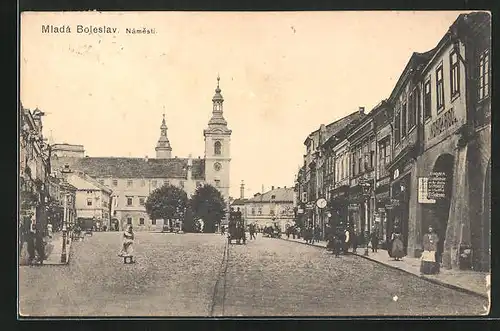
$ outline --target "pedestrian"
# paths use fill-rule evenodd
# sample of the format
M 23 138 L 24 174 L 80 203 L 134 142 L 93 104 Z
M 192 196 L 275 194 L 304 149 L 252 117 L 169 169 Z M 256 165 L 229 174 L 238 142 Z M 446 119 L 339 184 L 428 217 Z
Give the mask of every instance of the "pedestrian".
M 351 241 L 351 237 L 350 232 L 348 228 L 346 228 L 344 232 L 344 234 L 343 253 L 346 254 L 350 245 Z
M 297 229 L 295 225 L 294 224 L 291 228 L 291 232 L 293 240 L 294 239 L 296 239 Z
M 434 231 L 432 226 L 429 226 L 428 231 L 423 238 L 423 250 L 421 258 L 421 262 L 420 271 L 423 274 L 435 274 L 439 273 L 439 263 L 437 255 L 437 248 L 439 241 L 439 237 Z
M 372 248 L 372 252 L 377 252 L 378 248 L 379 240 L 378 231 L 377 229 L 373 229 L 371 234 L 370 236 Z
M 391 251 L 391 257 L 395 259 L 394 260 L 398 261 L 402 258 L 404 257 L 404 245 L 402 239 L 402 235 L 400 231 L 399 227 L 395 227 L 391 237 L 392 242 Z
M 27 244 L 28 260 L 28 264 L 32 264 L 36 257 L 35 240 L 35 232 L 34 225 L 30 224 L 28 231 L 27 229 L 26 238 Z
M 249 227 L 250 240 L 255 239 L 256 239 L 255 233 L 256 231 L 255 224 L 250 224 Z
M 50 239 L 52 239 L 53 235 L 53 227 L 51 223 L 48 223 L 47 226 L 47 234 Z
M 359 238 L 358 240 L 359 235 L 356 234 L 355 229 L 353 229 L 352 233 L 353 233 L 351 241 L 351 244 L 353 249 L 353 253 L 356 254 L 357 254 L 357 250 L 358 244 Z
M 34 242 L 35 248 L 38 262 L 43 265 L 43 261 L 46 259 L 45 252 L 45 242 L 43 236 L 43 232 L 41 229 L 37 228 L 35 229 Z
M 130 259 L 133 255 L 133 250 L 134 234 L 133 230 L 132 225 L 129 225 L 125 232 L 124 230 L 123 236 L 122 249 L 118 255 L 122 257 L 130 257 Z
M 333 248 L 335 256 L 338 257 L 342 248 L 343 244 L 343 242 L 340 235 L 338 233 L 336 234 L 335 234 L 333 238 L 334 242 Z

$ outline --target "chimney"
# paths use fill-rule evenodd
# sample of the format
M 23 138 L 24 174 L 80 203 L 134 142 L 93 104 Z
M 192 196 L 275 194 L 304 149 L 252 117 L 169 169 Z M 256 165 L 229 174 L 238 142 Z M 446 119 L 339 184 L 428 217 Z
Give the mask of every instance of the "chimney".
M 364 114 L 365 110 L 365 107 L 360 106 L 359 109 L 359 111 L 360 115 Z
M 147 161 L 148 163 L 148 156 L 146 155 L 144 159 L 146 163 Z
M 271 186 L 271 190 L 274 190 L 274 186 Z
M 286 187 L 288 186 L 284 186 L 284 189 L 288 188 Z
M 240 199 L 244 199 L 244 197 L 245 185 L 243 179 L 241 182 L 240 191 Z

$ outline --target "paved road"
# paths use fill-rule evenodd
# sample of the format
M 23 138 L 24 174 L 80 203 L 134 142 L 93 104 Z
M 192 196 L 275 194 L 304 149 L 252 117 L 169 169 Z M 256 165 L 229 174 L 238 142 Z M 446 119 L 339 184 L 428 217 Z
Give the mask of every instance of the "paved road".
M 84 242 L 73 242 L 73 253 L 69 266 L 49 266 L 19 267 L 20 289 L 20 313 L 31 316 L 180 316 L 207 316 L 210 311 L 214 289 L 224 250 L 225 239 L 219 235 L 201 234 L 197 235 L 189 234 L 184 235 L 140 232 L 136 233 L 135 248 L 138 263 L 124 266 L 123 260 L 117 256 L 121 242 L 121 232 L 95 233 L 93 237 L 86 237 Z
M 231 245 L 226 251 L 224 237 L 219 235 L 138 233 L 135 246 L 138 263 L 125 266 L 116 255 L 120 244 L 120 233 L 97 233 L 83 242 L 74 242 L 74 254 L 69 266 L 20 267 L 20 305 L 22 313 L 28 315 L 90 316 L 94 315 L 107 316 L 200 316 L 325 315 L 433 315 L 480 314 L 484 312 L 485 300 L 431 283 L 355 256 L 334 257 L 323 249 L 286 241 L 261 237 L 244 245 Z M 399 300 L 392 300 L 396 294 Z

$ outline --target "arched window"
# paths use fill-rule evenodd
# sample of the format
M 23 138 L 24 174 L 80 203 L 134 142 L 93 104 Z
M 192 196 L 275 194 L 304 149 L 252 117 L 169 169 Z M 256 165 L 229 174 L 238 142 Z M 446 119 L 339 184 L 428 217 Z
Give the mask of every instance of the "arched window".
M 214 144 L 214 154 L 217 155 L 221 155 L 221 143 L 220 141 L 216 141 Z

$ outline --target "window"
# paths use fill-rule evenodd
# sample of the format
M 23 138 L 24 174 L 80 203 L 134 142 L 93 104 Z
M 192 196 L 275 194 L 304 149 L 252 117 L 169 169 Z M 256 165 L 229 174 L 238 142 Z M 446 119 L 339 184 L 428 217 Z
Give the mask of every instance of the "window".
M 133 198 L 131 197 L 127 197 L 127 206 L 132 206 L 133 202 Z
M 164 180 L 163 183 L 163 185 L 169 185 L 170 184 L 169 180 Z
M 275 215 L 275 210 L 273 209 L 270 210 L 270 215 Z
M 118 184 L 118 180 L 117 179 L 113 179 L 112 181 L 112 185 L 115 186 L 119 185 Z
M 401 137 L 403 138 L 406 136 L 407 132 L 407 105 L 405 102 L 402 107 L 401 120 Z
M 220 141 L 216 141 L 214 144 L 214 154 L 217 155 L 221 155 L 221 143 Z
M 152 225 L 156 225 L 156 219 L 152 219 L 151 222 L 152 220 Z
M 156 180 L 152 180 L 151 185 L 156 188 L 157 186 L 157 181 Z
M 480 56 L 479 65 L 479 80 L 478 89 L 479 89 L 478 93 L 479 101 L 489 96 L 490 94 L 490 61 L 489 50 L 485 50 Z
M 183 188 L 185 187 L 185 185 L 184 181 L 180 181 L 180 187 Z
M 133 186 L 133 181 L 132 180 L 128 180 L 127 182 L 127 186 L 129 187 Z
M 418 93 L 416 89 L 415 89 L 413 93 L 410 95 L 409 102 L 408 123 L 408 131 L 410 131 L 416 125 L 417 109 L 417 99 Z
M 91 198 L 88 198 L 87 201 L 87 206 L 92 206 L 92 202 L 93 203 Z
M 142 186 L 140 187 L 145 187 L 146 182 L 144 181 L 146 180 L 141 180 L 140 185 Z
M 262 215 L 262 208 L 258 208 L 258 215 Z
M 450 55 L 450 86 L 451 98 L 453 99 L 455 96 L 459 94 L 460 86 L 460 69 L 457 52 L 454 50 Z
M 394 135 L 395 143 L 396 145 L 400 143 L 401 139 L 401 130 L 400 132 L 401 124 L 401 114 L 399 113 L 395 116 L 394 131 Z
M 140 197 L 139 200 L 139 204 L 142 206 L 146 205 L 145 204 L 145 198 L 144 197 Z
M 252 208 L 251 210 L 251 214 L 254 215 L 255 215 L 255 208 Z
M 386 165 L 389 164 L 390 160 L 390 140 L 391 139 L 387 138 L 379 142 L 379 176 L 381 177 L 387 174 Z
M 140 218 L 139 221 L 139 225 L 144 225 L 145 223 L 145 222 L 144 218 Z
M 357 152 L 358 174 L 361 174 L 363 171 L 363 165 L 362 156 L 361 147 L 358 147 Z
M 437 104 L 437 108 L 438 112 L 444 108 L 444 90 L 443 73 L 443 69 L 442 64 L 436 71 L 436 88 L 437 98 L 436 96 Z
M 431 83 L 429 79 L 425 84 L 424 87 L 424 115 L 425 119 L 427 119 L 431 117 L 431 103 L 432 105 L 431 98 Z
M 127 223 L 128 225 L 132 225 L 132 218 L 130 217 L 127 218 Z
M 117 215 L 117 211 L 116 210 L 113 212 L 113 216 L 116 216 Z
M 370 151 L 370 160 L 369 165 L 371 170 L 373 170 L 374 164 L 374 157 L 375 153 L 374 151 Z
M 215 184 L 215 185 L 218 189 L 220 186 L 220 180 L 214 180 Z

